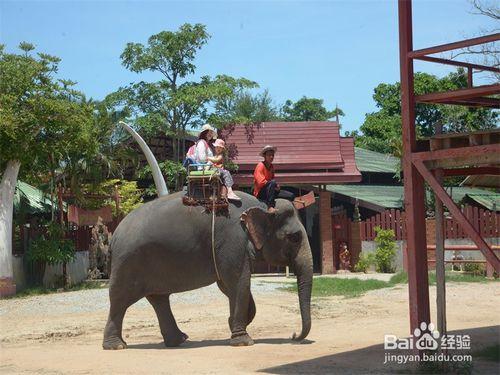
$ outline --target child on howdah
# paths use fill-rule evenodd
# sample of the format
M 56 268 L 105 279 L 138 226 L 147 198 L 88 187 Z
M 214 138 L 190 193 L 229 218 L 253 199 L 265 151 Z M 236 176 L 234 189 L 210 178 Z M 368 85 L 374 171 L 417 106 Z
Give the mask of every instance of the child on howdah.
M 224 169 L 224 159 L 225 143 L 222 139 L 217 139 L 214 143 L 215 152 L 215 156 L 211 157 L 207 157 L 208 162 L 214 166 L 219 172 L 224 185 L 227 190 L 227 198 L 231 200 L 241 200 L 233 191 L 232 187 L 234 182 L 230 173 L 228 170 Z

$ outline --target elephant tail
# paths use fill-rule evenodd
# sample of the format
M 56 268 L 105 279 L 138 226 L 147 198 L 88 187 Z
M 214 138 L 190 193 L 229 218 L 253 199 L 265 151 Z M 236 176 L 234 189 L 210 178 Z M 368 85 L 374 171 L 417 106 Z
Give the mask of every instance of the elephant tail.
M 129 133 L 130 133 L 139 145 L 146 158 L 151 169 L 154 181 L 159 197 L 164 196 L 169 194 L 165 181 L 160 169 L 157 161 L 154 155 L 146 143 L 140 135 L 133 129 L 129 125 L 122 121 L 118 123 Z

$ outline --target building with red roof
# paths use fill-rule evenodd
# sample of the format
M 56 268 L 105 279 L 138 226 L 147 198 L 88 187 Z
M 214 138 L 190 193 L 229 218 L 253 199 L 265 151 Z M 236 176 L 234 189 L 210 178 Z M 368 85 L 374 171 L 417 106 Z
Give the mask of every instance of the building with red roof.
M 258 155 L 264 145 L 272 145 L 277 147 L 274 163 L 277 183 L 296 185 L 321 185 L 361 181 L 361 174 L 355 165 L 353 139 L 349 137 L 340 137 L 338 123 L 331 121 L 313 121 L 309 122 L 268 122 L 257 124 L 232 126 L 223 132 L 222 137 L 227 141 L 230 157 L 239 166 L 238 173 L 234 175 L 235 183 L 242 186 L 249 186 L 253 184 L 253 172 L 256 164 L 264 159 Z

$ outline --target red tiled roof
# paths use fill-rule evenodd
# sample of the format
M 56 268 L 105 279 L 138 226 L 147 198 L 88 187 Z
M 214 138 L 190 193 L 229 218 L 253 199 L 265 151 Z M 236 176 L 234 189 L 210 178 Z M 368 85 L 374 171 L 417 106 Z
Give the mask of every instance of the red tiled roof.
M 282 183 L 305 184 L 324 184 L 344 182 L 357 182 L 361 181 L 361 175 L 356 167 L 354 157 L 354 147 L 352 138 L 341 138 L 339 134 L 339 127 L 337 122 L 268 122 L 249 126 L 237 125 L 222 131 L 222 136 L 225 140 L 232 160 L 239 166 L 239 172 L 234 175 L 235 182 L 242 185 L 251 185 L 253 181 L 253 171 L 257 163 L 263 159 L 258 155 L 263 146 L 269 144 L 277 147 L 274 163 L 277 181 Z

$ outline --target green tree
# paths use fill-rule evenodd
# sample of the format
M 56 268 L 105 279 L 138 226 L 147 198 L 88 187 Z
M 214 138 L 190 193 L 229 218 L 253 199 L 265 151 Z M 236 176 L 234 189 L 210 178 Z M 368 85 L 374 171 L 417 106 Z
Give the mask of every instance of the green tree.
M 95 187 L 104 181 L 113 177 L 122 178 L 125 167 L 129 165 L 131 160 L 136 162 L 137 155 L 124 141 L 128 136 L 121 127 L 115 126 L 118 122 L 127 116 L 128 112 L 114 108 L 104 101 L 96 102 L 91 100 L 86 103 L 92 107 L 92 125 L 89 136 L 95 146 L 88 150 L 75 150 L 67 154 L 60 167 L 57 179 L 63 183 L 65 187 L 69 187 L 79 201 L 83 198 L 81 189 L 84 184 L 89 184 Z
M 7 53 L 3 45 L 0 46 L 0 167 L 3 171 L 0 188 L 0 277 L 12 277 L 11 253 L 12 239 L 13 201 L 16 183 L 22 165 L 22 174 L 29 172 L 37 176 L 43 176 L 49 174 L 53 192 L 55 172 L 66 155 L 80 151 L 91 152 L 95 146 L 91 136 L 92 120 L 92 109 L 85 102 L 82 94 L 72 89 L 73 82 L 55 79 L 60 59 L 43 53 L 34 54 L 35 46 L 24 42 L 19 45 L 22 54 Z
M 156 82 L 149 82 L 141 81 L 121 88 L 106 99 L 116 105 L 122 105 L 131 110 L 135 126 L 145 133 L 156 135 L 160 131 L 174 138 L 174 160 L 179 161 L 183 155 L 180 153 L 183 148 L 180 140 L 187 128 L 199 126 L 203 120 L 208 117 L 208 104 L 234 96 L 239 89 L 257 87 L 256 83 L 243 78 L 235 78 L 224 75 L 219 75 L 214 78 L 207 76 L 202 76 L 199 81 L 188 80 L 188 76 L 193 75 L 197 69 L 194 62 L 197 53 L 208 41 L 210 37 L 204 25 L 198 24 L 183 24 L 178 31 L 163 31 L 150 37 L 146 46 L 140 43 L 128 43 L 121 55 L 122 63 L 127 69 L 137 73 L 148 71 L 161 74 L 162 79 Z
M 252 124 L 270 121 L 279 120 L 278 108 L 273 103 L 273 101 L 267 90 L 257 95 L 253 95 L 248 90 L 235 92 L 235 95 L 222 98 L 215 103 L 215 111 L 207 117 L 209 122 L 220 128 L 228 124 Z
M 337 116 L 344 116 L 344 112 L 338 108 L 330 111 L 325 108 L 322 99 L 312 98 L 308 98 L 304 96 L 296 102 L 289 100 L 286 101 L 281 110 L 283 119 L 287 121 L 325 121 Z
M 379 110 L 366 115 L 364 123 L 360 128 L 362 134 L 354 134 L 357 146 L 384 153 L 400 154 L 402 129 L 401 116 L 400 82 L 392 84 L 382 83 L 375 88 L 373 97 Z M 461 132 L 482 129 L 494 128 L 498 121 L 498 113 L 490 109 L 456 106 L 425 104 L 417 104 L 415 110 L 415 119 L 418 136 L 427 137 L 434 134 L 434 128 L 437 123 L 442 123 L 444 132 Z M 442 78 L 425 73 L 416 73 L 414 81 L 416 95 L 449 90 L 454 90 L 467 87 L 467 77 L 464 69 L 460 69 Z

